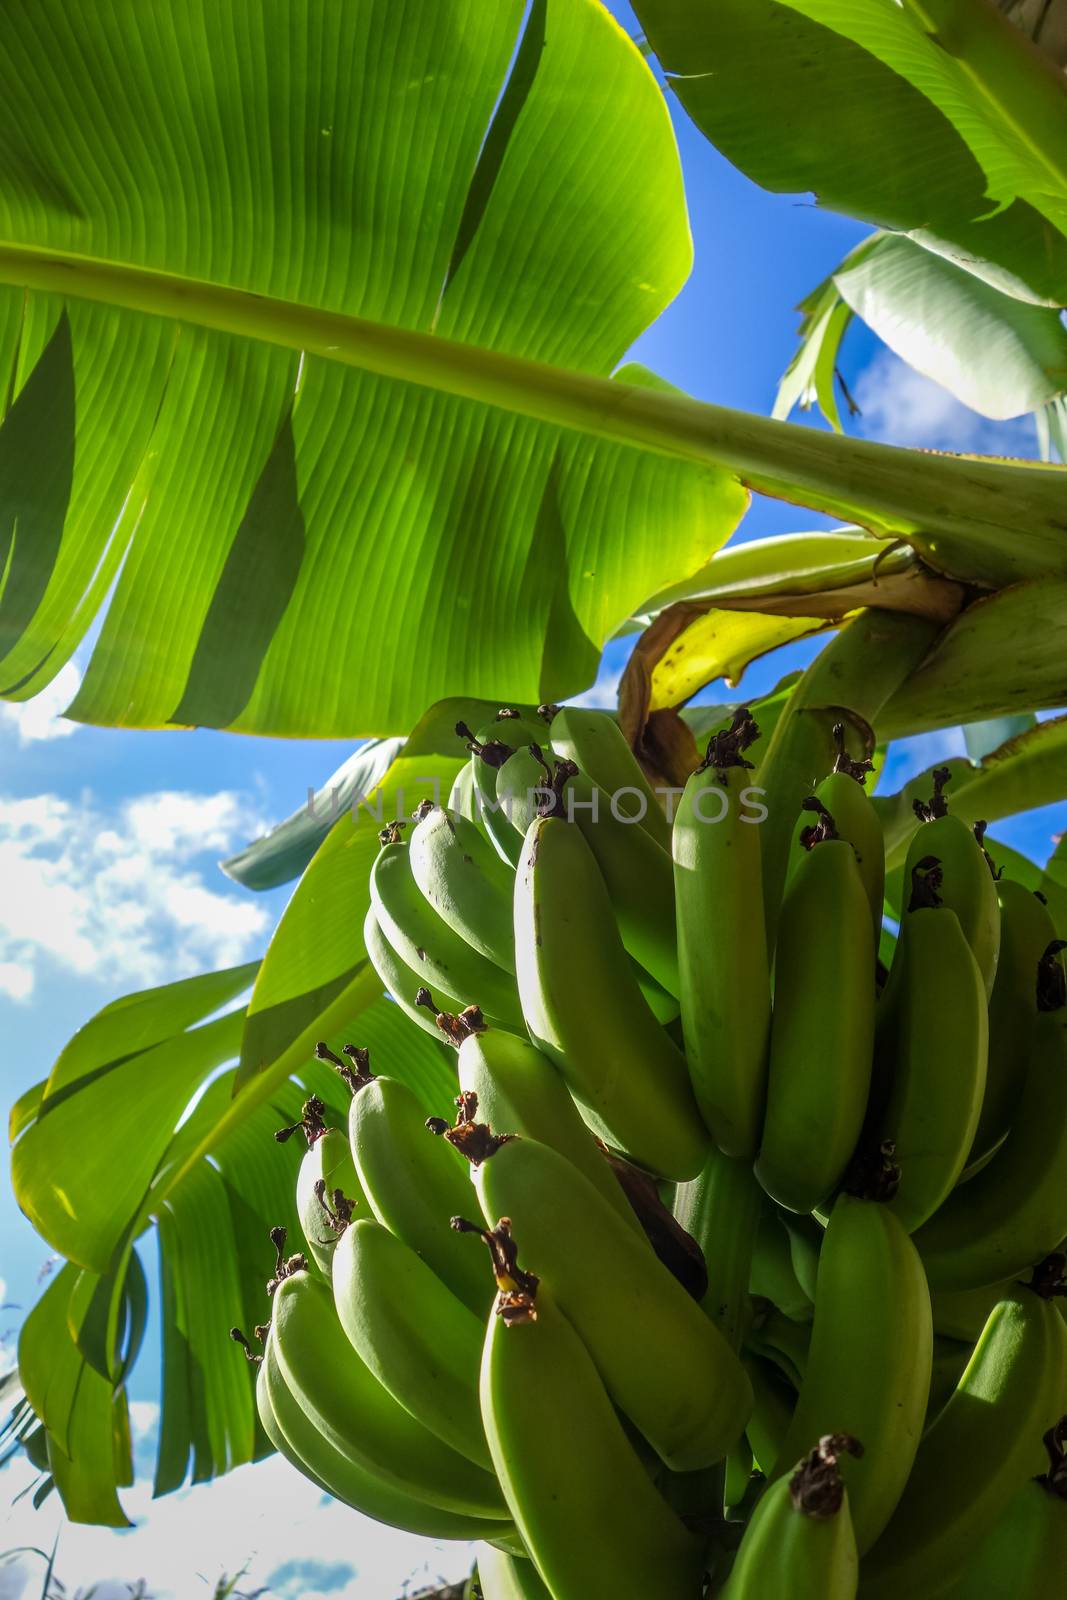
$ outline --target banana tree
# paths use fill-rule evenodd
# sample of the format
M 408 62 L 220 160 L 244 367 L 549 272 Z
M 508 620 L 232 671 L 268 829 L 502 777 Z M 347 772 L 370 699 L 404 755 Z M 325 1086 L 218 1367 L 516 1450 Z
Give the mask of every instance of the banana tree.
M 144 5 L 45 0 L 6 19 L 0 62 L 0 691 L 16 701 L 41 692 L 105 613 L 72 717 L 114 727 L 204 726 L 295 737 L 378 736 L 339 776 L 340 816 L 296 817 L 227 865 L 234 878 L 260 888 L 305 870 L 262 962 L 124 998 L 94 1017 L 11 1114 L 15 1191 L 38 1231 L 67 1261 L 27 1321 L 20 1347 L 21 1398 L 8 1426 L 77 1519 L 120 1524 L 131 1469 L 125 1383 L 141 1343 L 148 1292 L 136 1242 L 156 1230 L 165 1360 L 157 1493 L 265 1454 L 249 1371 L 218 1333 L 259 1320 L 268 1225 L 293 1225 L 295 1146 L 271 1141 L 313 1093 L 340 1117 L 338 1080 L 313 1054 L 357 1033 L 402 1073 L 430 1115 L 447 1117 L 453 1084 L 442 1046 L 402 1023 L 368 961 L 361 929 L 381 821 L 450 789 L 465 756 L 454 726 L 571 695 L 590 684 L 605 640 L 641 629 L 623 686 L 619 721 L 650 769 L 676 781 L 708 719 L 684 708 L 700 688 L 792 638 L 837 630 L 816 668 L 768 699 L 769 759 L 795 788 L 828 733 L 805 713 L 846 699 L 889 734 L 1027 713 L 1027 732 L 995 748 L 972 773 L 986 819 L 1067 795 L 1059 723 L 1031 721 L 1067 699 L 1067 477 L 1057 468 L 907 452 L 699 403 L 624 357 L 685 280 L 692 259 L 683 185 L 667 107 L 648 62 L 596 0 L 373 0 L 331 9 L 296 0 Z M 971 250 L 1048 300 L 1064 279 L 1058 100 L 1026 56 L 990 88 L 981 37 L 932 82 L 919 5 L 900 10 L 915 38 L 886 55 L 907 107 L 866 99 L 841 7 L 817 25 L 815 43 L 853 118 L 861 101 L 949 141 L 958 158 L 933 190 L 923 234 Z M 652 46 L 699 123 L 703 51 L 777 47 L 819 7 L 644 3 L 638 8 Z M 904 153 L 878 170 L 842 154 L 832 202 L 914 236 Z M 844 528 L 723 549 L 753 490 L 835 517 Z M 986 219 L 979 161 L 1025 197 Z M 753 134 L 713 131 L 730 157 L 746 168 Z M 906 848 L 905 802 L 885 797 L 886 828 Z M 1053 862 L 1035 870 L 1050 897 L 1065 894 Z M 982 129 L 981 150 L 965 150 L 957 122 Z

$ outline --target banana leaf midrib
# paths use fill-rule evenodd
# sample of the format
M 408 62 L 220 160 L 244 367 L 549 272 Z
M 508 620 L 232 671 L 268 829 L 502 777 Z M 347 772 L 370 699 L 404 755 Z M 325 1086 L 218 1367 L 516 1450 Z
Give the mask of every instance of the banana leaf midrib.
M 108 261 L 0 242 L 0 282 L 187 322 L 319 357 L 665 456 L 733 471 L 751 489 L 859 523 L 875 532 L 904 536 L 937 571 L 995 585 L 1019 576 L 1067 570 L 1067 516 L 1063 514 L 1065 468 L 914 451 L 843 437 L 442 338 L 223 285 Z

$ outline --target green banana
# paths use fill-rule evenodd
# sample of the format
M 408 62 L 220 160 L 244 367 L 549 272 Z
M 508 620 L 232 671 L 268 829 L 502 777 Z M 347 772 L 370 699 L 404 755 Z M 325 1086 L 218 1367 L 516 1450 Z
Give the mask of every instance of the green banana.
M 554 1600 L 542 1582 L 531 1560 L 513 1556 L 489 1545 L 482 1545 L 477 1552 L 477 1575 L 481 1600 Z
M 889 1206 L 911 1233 L 935 1213 L 954 1188 L 966 1164 L 980 1116 L 986 1079 L 988 1044 L 988 1007 L 982 975 L 955 913 L 944 905 L 912 911 L 908 931 L 893 965 L 892 1060 L 885 1105 L 876 1136 L 877 1143 L 893 1142 L 900 1173 L 899 1187 Z
M 745 1355 L 743 1363 L 753 1388 L 754 1400 L 753 1412 L 746 1427 L 746 1436 L 757 1468 L 769 1478 L 782 1458 L 796 1404 L 796 1393 L 777 1367 L 755 1356 Z
M 767 1193 L 791 1211 L 808 1212 L 825 1203 L 842 1179 L 863 1126 L 872 1069 L 875 994 L 869 907 L 852 846 L 842 839 L 828 838 L 815 842 L 798 863 L 787 886 L 779 923 L 769 1061 L 767 1112 L 755 1171 Z
M 791 1265 L 797 1283 L 812 1306 L 814 1305 L 819 1260 L 824 1234 L 824 1230 L 814 1218 L 798 1216 L 794 1213 L 779 1213 L 780 1220 L 785 1228 L 789 1240 Z
M 793 1388 L 800 1392 L 808 1364 L 812 1332 L 811 1324 L 795 1321 L 768 1302 L 757 1302 L 752 1327 L 747 1334 L 746 1349 L 775 1365 Z
M 652 1484 L 628 1440 L 588 1351 L 545 1285 L 515 1268 L 489 1320 L 479 1380 L 482 1414 L 494 1466 L 521 1537 L 553 1600 L 592 1600 L 593 1596 L 624 1595 L 656 1596 L 658 1600 L 689 1600 L 700 1591 L 703 1543 L 688 1532 Z
M 428 1538 L 463 1540 L 497 1538 L 509 1527 L 504 1520 L 477 1518 L 445 1510 L 401 1490 L 360 1457 L 334 1447 L 311 1421 L 283 1377 L 272 1339 L 269 1335 L 256 1380 L 257 1411 L 268 1439 L 285 1459 L 326 1493 L 379 1522 Z
M 498 773 L 517 751 L 526 751 L 531 743 L 547 744 L 547 729 L 544 723 L 535 723 L 503 711 L 497 718 L 474 734 L 464 723 L 457 723 L 456 733 L 466 741 L 471 754 L 472 783 L 476 822 L 482 827 L 502 860 L 515 868 L 521 852 L 521 839 L 517 837 L 497 792 Z
M 675 1279 L 561 1154 L 534 1140 L 515 1138 L 499 1145 L 473 1169 L 475 1187 L 488 1229 L 498 1217 L 509 1218 L 523 1242 L 523 1249 L 589 1351 L 612 1399 L 669 1467 L 678 1472 L 696 1471 L 723 1459 L 742 1432 L 753 1400 L 742 1366 L 712 1322 Z
M 727 1455 L 724 1494 L 724 1507 L 728 1510 L 739 1505 L 748 1492 L 754 1465 L 753 1453 L 746 1436 L 743 1436 Z
M 954 1394 L 973 1352 L 976 1340 L 966 1341 L 934 1335 L 930 1391 L 925 1415 L 923 1432 L 927 1432 Z
M 1005 1143 L 982 1170 L 955 1191 L 914 1236 L 932 1289 L 953 1291 L 977 1288 L 1015 1277 L 1056 1249 L 1067 1234 L 1067 1089 L 1067 1009 L 1038 1014 L 1028 1045 L 1025 1078 L 1021 1098 Z
M 801 1286 L 794 1270 L 790 1236 L 780 1215 L 773 1206 L 765 1202 L 753 1251 L 749 1287 L 752 1295 L 770 1301 L 788 1317 L 797 1321 L 810 1322 L 814 1311 L 813 1300 Z
M 448 800 L 448 809 L 454 813 L 460 815 L 477 827 L 478 821 L 474 796 L 474 776 L 472 762 L 468 761 L 460 770 L 455 779 Z M 479 833 L 485 842 L 490 842 L 480 826 Z
M 1057 1579 L 1067 1573 L 1067 1476 L 1056 1481 L 1050 1473 L 1025 1484 L 974 1550 L 962 1579 L 945 1593 L 945 1600 L 1047 1600 Z M 1060 1448 L 1052 1443 L 1057 1430 L 1051 1430 L 1046 1442 L 1051 1452 Z
M 936 1291 L 931 1294 L 934 1334 L 974 1344 L 980 1336 L 994 1305 L 1017 1287 L 1017 1279 L 1008 1278 L 994 1284 L 974 1289 L 954 1291 Z
M 782 1454 L 782 1462 L 794 1461 L 805 1440 L 842 1429 L 865 1442 L 864 1458 L 841 1463 L 851 1498 L 853 1523 L 861 1555 L 875 1543 L 903 1492 L 920 1439 L 928 1399 L 932 1357 L 932 1328 L 929 1295 L 921 1262 L 908 1234 L 883 1203 L 843 1192 L 834 1203 L 820 1257 L 813 1328 L 805 1375 Z
M 592 1131 L 651 1172 L 680 1181 L 696 1176 L 705 1163 L 708 1139 L 693 1098 L 684 1056 L 656 1021 L 642 997 L 615 925 L 611 900 L 593 854 L 578 827 L 551 816 L 534 822 L 528 832 L 514 886 L 517 977 L 523 1013 L 533 1041 L 557 1064 Z
M 769 1487 L 759 1501 L 744 1534 L 721 1600 L 852 1600 L 857 1591 L 859 1564 L 847 1490 L 839 1469 L 839 1457 L 847 1451 L 861 1455 L 863 1447 L 847 1435 L 825 1435 L 792 1472 Z
M 458 998 L 439 988 L 434 991 L 436 1005 L 432 1008 L 421 1007 L 416 998 L 422 991 L 425 980 L 398 956 L 383 934 L 372 905 L 368 909 L 364 922 L 363 937 L 368 957 L 385 989 L 411 1020 L 437 1040 L 442 1038 L 435 1020 L 436 1010 L 457 1015 L 465 1008 Z
M 814 795 L 805 799 L 794 834 L 791 861 L 800 859 L 798 850 L 808 830 L 820 827 L 819 818 L 831 820 L 835 833 L 852 845 L 870 908 L 873 933 L 876 943 L 881 937 L 885 891 L 885 859 L 884 836 L 881 821 L 865 790 L 866 776 L 874 768 L 871 759 L 854 760 L 848 753 L 845 740 L 845 724 L 837 723 L 831 731 L 838 751 L 834 769 L 815 789 Z
M 997 971 L 989 1003 L 989 1039 L 987 1083 L 980 1117 L 969 1158 L 969 1164 L 992 1152 L 1007 1133 L 1022 1090 L 1025 1051 L 1020 1049 L 1020 1039 L 1027 1036 L 1039 1006 L 1049 1009 L 1049 987 L 1064 988 L 1064 972 L 1053 923 L 1045 902 L 1035 893 L 1014 881 L 1002 877 L 996 884 L 1001 933 Z M 1051 951 L 1050 961 L 1044 968 L 1041 961 Z M 1039 997 L 1039 970 L 1043 980 Z
M 704 1255 L 709 1285 L 701 1303 L 705 1311 L 733 1349 L 739 1353 L 752 1314 L 749 1293 L 750 1274 L 764 1196 L 749 1164 L 731 1159 L 712 1146 L 701 1174 L 677 1187 L 672 1208 L 677 1221 L 693 1237 Z
M 390 1487 L 447 1511 L 493 1520 L 508 1515 L 492 1476 L 441 1441 L 388 1393 L 353 1350 L 338 1321 L 329 1287 L 298 1269 L 282 1279 L 275 1287 L 270 1336 L 281 1375 L 304 1415 L 332 1447 Z M 314 1456 L 309 1464 L 318 1471 Z
M 498 794 L 506 804 L 513 825 L 524 837 L 536 817 L 549 814 L 564 818 L 582 832 L 606 883 L 623 944 L 637 963 L 671 996 L 679 995 L 679 972 L 675 936 L 675 894 L 671 858 L 639 825 L 613 812 L 613 797 L 601 790 L 570 762 L 556 762 L 550 767 L 538 745 L 517 753 L 497 775 Z
M 617 811 L 640 822 L 642 827 L 667 854 L 671 852 L 671 826 L 658 796 L 613 716 L 605 712 L 564 705 L 558 709 L 548 728 L 554 749 L 561 758 L 569 759 L 607 795 L 614 797 Z
M 476 1116 L 498 1134 L 517 1133 L 549 1145 L 567 1158 L 638 1235 L 645 1237 L 636 1216 L 612 1170 L 583 1121 L 556 1066 L 532 1044 L 495 1028 L 472 1032 L 459 1047 L 458 1060 L 460 1092 L 476 1096 Z
M 400 841 L 397 824 L 383 831 L 383 846 L 373 864 L 370 877 L 371 903 L 383 934 L 403 962 L 420 975 L 422 985 L 462 997 L 463 1005 L 477 1004 L 488 1018 L 513 1027 L 522 1021 L 513 977 L 476 949 L 442 919 L 422 895 L 412 872 L 408 846 Z
M 339 1321 L 352 1346 L 374 1376 L 399 1403 L 444 1442 L 481 1467 L 491 1468 L 477 1403 L 477 1385 L 483 1332 L 482 1321 L 463 1305 L 415 1252 L 375 1221 L 366 1218 L 345 1228 L 334 1255 L 333 1296 Z
M 410 867 L 417 886 L 437 915 L 474 950 L 505 971 L 514 973 L 514 944 L 512 902 L 513 873 L 505 866 L 473 822 L 425 801 L 416 813 L 418 819 L 408 844 Z
M 759 830 L 743 804 L 752 766 L 741 753 L 758 737 L 758 728 L 748 711 L 739 711 L 730 729 L 711 738 L 704 761 L 686 782 L 674 823 L 673 848 L 679 987 L 686 1054 L 697 1104 L 716 1144 L 729 1156 L 751 1161 L 758 1151 L 766 1098 L 768 1044 L 771 1016 L 770 980 L 763 909 Z
M 961 929 L 975 956 L 988 998 L 992 990 L 998 961 L 1000 937 L 1000 916 L 996 887 L 990 863 L 974 832 L 957 816 L 950 814 L 943 791 L 952 774 L 949 768 L 940 768 L 933 773 L 934 790 L 928 805 L 915 804 L 920 825 L 909 846 L 904 869 L 905 896 L 910 896 L 902 910 L 899 938 L 906 940 L 915 910 L 931 903 L 931 896 L 941 899 L 959 918 Z M 924 894 L 922 881 L 924 872 L 930 886 Z
M 1052 1300 L 1024 1286 L 995 1306 L 954 1394 L 923 1439 L 900 1504 L 865 1564 L 864 1600 L 886 1600 L 906 1594 L 920 1600 L 939 1594 L 963 1573 L 978 1540 L 997 1522 L 1026 1481 L 1044 1468 L 1043 1435 L 1060 1413 L 1067 1367 L 1067 1330 Z
M 345 1225 L 357 1217 L 370 1215 L 370 1208 L 361 1188 L 352 1159 L 347 1135 L 336 1129 L 328 1129 L 312 1143 L 302 1161 L 296 1186 L 296 1209 L 309 1253 L 325 1276 L 330 1278 L 336 1245 Z
M 377 1076 L 355 1094 L 351 1103 L 349 1133 L 353 1157 L 364 1193 L 376 1220 L 410 1246 L 466 1306 L 483 1316 L 491 1296 L 481 1264 L 450 1228 L 450 1218 L 463 1210 L 469 1199 L 469 1184 L 451 1152 L 427 1134 L 424 1113 L 414 1093 L 400 1081 Z

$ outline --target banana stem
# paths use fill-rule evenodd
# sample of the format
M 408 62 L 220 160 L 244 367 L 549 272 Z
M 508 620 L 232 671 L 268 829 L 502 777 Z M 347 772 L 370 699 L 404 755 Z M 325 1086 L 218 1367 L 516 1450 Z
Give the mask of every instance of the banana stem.
M 833 727 L 851 715 L 873 723 L 884 704 L 926 655 L 937 632 L 936 624 L 922 618 L 871 608 L 861 613 L 829 643 L 798 681 L 773 733 L 758 775 L 758 784 L 767 791 L 768 816 L 760 828 L 764 901 L 769 950 L 773 951 L 779 910 L 793 831 L 804 800 L 833 769 L 839 753 Z

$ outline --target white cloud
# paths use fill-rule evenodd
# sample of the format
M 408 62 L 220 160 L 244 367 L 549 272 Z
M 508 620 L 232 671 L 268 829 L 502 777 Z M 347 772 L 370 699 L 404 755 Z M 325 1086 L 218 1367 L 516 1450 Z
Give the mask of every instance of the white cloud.
M 1036 457 L 1036 436 L 1033 421 L 1027 417 L 1005 422 L 989 420 L 961 404 L 951 394 L 886 350 L 881 350 L 861 373 L 853 390 L 861 412 L 856 428 L 867 437 L 891 444 L 963 453 Z
M 81 684 L 81 673 L 74 662 L 68 662 L 60 670 L 53 681 L 33 699 L 23 702 L 0 702 L 0 734 L 7 728 L 13 729 L 20 746 L 67 737 L 75 733 L 81 725 L 65 719 L 62 714 L 73 701 Z
M 611 668 L 602 663 L 596 682 L 586 690 L 567 701 L 566 704 L 582 707 L 615 711 L 617 707 L 618 688 L 621 675 L 621 668 Z
M 203 873 L 216 873 L 214 857 L 262 831 L 262 818 L 246 798 L 229 790 L 207 795 L 161 792 L 106 807 L 87 794 L 76 803 L 52 794 L 0 801 L 0 992 L 16 1000 L 28 999 L 43 963 L 104 982 L 150 985 L 245 959 L 266 930 L 269 914 L 249 896 L 208 886 Z
M 27 1499 L 10 1504 L 31 1473 L 21 1459 L 0 1472 L 0 1548 L 31 1545 L 48 1550 L 57 1530 L 60 1534 L 56 1573 L 69 1590 L 95 1583 L 146 1580 L 153 1600 L 209 1600 L 217 1577 L 245 1569 L 237 1591 L 251 1593 L 265 1585 L 284 1600 L 391 1600 L 441 1580 L 455 1582 L 469 1571 L 474 1554 L 468 1544 L 427 1541 L 374 1523 L 336 1502 L 325 1502 L 319 1490 L 276 1456 L 255 1466 L 241 1468 L 212 1484 L 152 1500 L 150 1483 L 140 1481 L 121 1498 L 136 1527 L 118 1538 L 111 1530 L 66 1524 L 55 1495 L 36 1513 Z M 40 1564 L 28 1564 L 40 1587 Z

